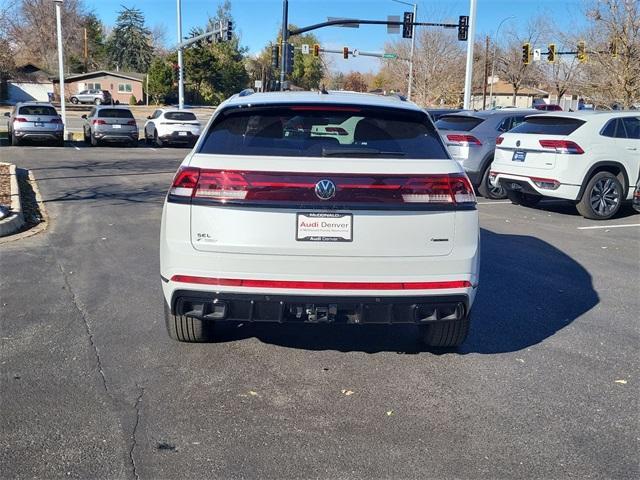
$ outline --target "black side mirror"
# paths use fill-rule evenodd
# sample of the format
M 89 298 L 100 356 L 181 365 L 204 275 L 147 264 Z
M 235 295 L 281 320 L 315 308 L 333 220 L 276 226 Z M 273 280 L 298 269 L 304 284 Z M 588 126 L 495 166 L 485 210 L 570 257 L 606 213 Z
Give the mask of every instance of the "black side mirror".
M 5 112 L 4 115 L 5 117 L 9 117 L 11 116 L 10 112 Z
M 152 119 L 152 115 L 151 117 L 150 115 L 146 117 L 148 120 Z
M 80 117 L 83 119 L 87 119 L 87 115 L 85 114 L 84 114 Z

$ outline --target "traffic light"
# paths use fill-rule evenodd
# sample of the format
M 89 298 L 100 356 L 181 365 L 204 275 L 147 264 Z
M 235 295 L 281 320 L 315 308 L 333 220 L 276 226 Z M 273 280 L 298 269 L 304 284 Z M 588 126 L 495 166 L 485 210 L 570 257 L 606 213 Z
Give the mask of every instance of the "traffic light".
M 233 37 L 233 23 L 231 20 L 227 20 L 226 23 L 226 39 L 227 41 L 231 41 Z
M 294 45 L 292 44 L 287 44 L 286 47 L 286 72 L 287 74 L 291 74 L 293 70 L 294 60 Z
M 467 41 L 468 39 L 469 20 L 469 16 L 460 16 L 459 18 L 458 31 L 458 40 L 461 41 Z
M 271 51 L 271 64 L 272 68 L 277 70 L 278 69 L 280 64 L 279 59 L 280 48 L 279 45 L 273 45 Z
M 343 57 L 344 59 L 348 59 L 349 57 L 349 48 L 347 47 L 343 47 Z
M 529 43 L 524 43 L 522 47 L 522 61 L 524 65 L 527 65 L 531 63 L 531 44 Z
M 579 41 L 577 47 L 577 58 L 580 63 L 585 63 L 587 60 L 586 48 L 586 44 L 585 41 Z
M 313 56 L 315 57 L 319 57 L 320 51 L 320 45 L 318 44 L 314 44 L 313 47 Z
M 404 12 L 403 23 L 402 38 L 413 38 L 413 23 L 414 17 L 413 12 Z
M 555 63 L 556 55 L 556 45 L 554 44 L 549 44 L 548 46 L 547 61 L 550 63 Z

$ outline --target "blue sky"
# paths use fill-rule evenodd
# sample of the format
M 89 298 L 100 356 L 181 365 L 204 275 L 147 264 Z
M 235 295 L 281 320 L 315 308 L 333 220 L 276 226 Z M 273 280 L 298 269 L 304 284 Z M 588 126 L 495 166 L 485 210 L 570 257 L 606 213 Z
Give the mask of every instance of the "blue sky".
M 581 22 L 584 0 L 478 0 L 477 38 L 495 34 L 495 30 L 502 19 L 511 16 L 517 17 L 505 23 L 502 28 L 523 28 L 531 17 L 542 15 L 554 20 L 560 27 L 569 28 Z M 289 22 L 301 26 L 325 21 L 328 16 L 351 18 L 386 19 L 387 15 L 400 15 L 411 7 L 395 3 L 391 0 L 289 0 Z M 275 37 L 282 21 L 282 0 L 232 0 L 236 32 L 240 34 L 242 42 L 253 53 L 258 52 Z M 108 26 L 114 23 L 121 5 L 135 6 L 144 12 L 148 26 L 163 25 L 166 29 L 168 43 L 172 44 L 176 38 L 176 0 L 84 0 Z M 401 35 L 388 35 L 384 26 L 362 26 L 358 29 L 333 27 L 322 29 L 315 32 L 324 47 L 335 48 L 343 46 L 369 51 L 382 51 L 384 43 Z M 419 21 L 443 21 L 456 23 L 459 15 L 469 14 L 469 0 L 417 0 Z M 182 0 L 183 31 L 188 32 L 191 27 L 204 25 L 209 14 L 215 14 L 218 0 Z M 352 70 L 368 71 L 376 69 L 378 60 L 362 57 L 347 60 L 337 57 L 333 61 L 333 67 L 343 71 Z

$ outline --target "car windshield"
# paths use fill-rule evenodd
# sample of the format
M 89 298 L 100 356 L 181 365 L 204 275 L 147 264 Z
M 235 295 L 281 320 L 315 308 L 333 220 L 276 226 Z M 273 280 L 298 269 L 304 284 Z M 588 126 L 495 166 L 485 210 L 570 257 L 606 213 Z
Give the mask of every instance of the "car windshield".
M 189 112 L 169 112 L 165 113 L 165 118 L 169 120 L 189 121 L 193 121 L 197 120 L 196 116 L 193 113 Z
M 455 115 L 444 115 L 446 116 L 441 116 L 435 124 L 438 129 L 443 130 L 471 131 L 472 130 L 483 122 L 484 122 L 484 119 L 469 116 Z
M 527 118 L 524 122 L 512 129 L 509 133 L 533 134 L 556 135 L 564 136 L 569 135 L 586 122 L 575 118 L 552 117 L 544 116 L 537 116 L 535 117 Z
M 57 116 L 57 112 L 53 107 L 49 106 L 33 105 L 23 106 L 19 108 L 18 114 L 23 115 L 48 116 Z
M 101 118 L 134 118 L 132 112 L 126 109 L 100 109 L 97 116 Z
M 245 108 L 230 108 L 220 113 L 211 126 L 200 149 L 200 153 L 268 156 L 355 157 L 447 159 L 447 153 L 426 113 L 404 109 L 380 108 L 345 105 L 319 105 L 303 104 Z

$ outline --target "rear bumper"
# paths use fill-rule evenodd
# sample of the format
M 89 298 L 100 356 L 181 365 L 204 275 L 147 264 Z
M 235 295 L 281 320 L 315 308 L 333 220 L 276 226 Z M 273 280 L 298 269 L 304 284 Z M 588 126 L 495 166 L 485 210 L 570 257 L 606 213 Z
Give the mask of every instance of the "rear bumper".
M 579 197 L 580 186 L 561 183 L 556 189 L 544 188 L 540 188 L 535 184 L 533 179 L 545 180 L 544 178 L 534 177 L 501 172 L 496 172 L 492 169 L 491 175 L 492 183 L 501 185 L 504 189 L 548 197 L 575 201 Z
M 194 143 L 198 140 L 199 136 L 194 134 L 191 132 L 187 132 L 187 135 L 179 135 L 179 132 L 175 131 L 177 132 L 172 132 L 168 134 L 159 136 L 161 140 L 167 143 Z
M 423 324 L 441 321 L 459 320 L 467 316 L 470 308 L 469 298 L 466 294 L 404 297 L 400 296 L 382 296 L 378 297 L 348 296 L 331 297 L 312 295 L 283 295 L 241 294 L 226 292 L 206 292 L 190 290 L 177 290 L 173 293 L 170 303 L 171 312 L 176 315 L 192 316 L 201 320 L 259 322 L 285 322 L 312 323 L 325 322 L 348 323 L 378 323 L 393 324 L 404 323 Z
M 13 134 L 18 138 L 24 139 L 45 140 L 59 140 L 63 138 L 63 130 L 40 131 L 18 130 L 14 130 Z
M 127 132 L 119 133 L 115 134 L 110 132 L 106 133 L 97 131 L 94 134 L 95 138 L 102 141 L 113 142 L 117 142 L 138 141 L 138 132 Z

